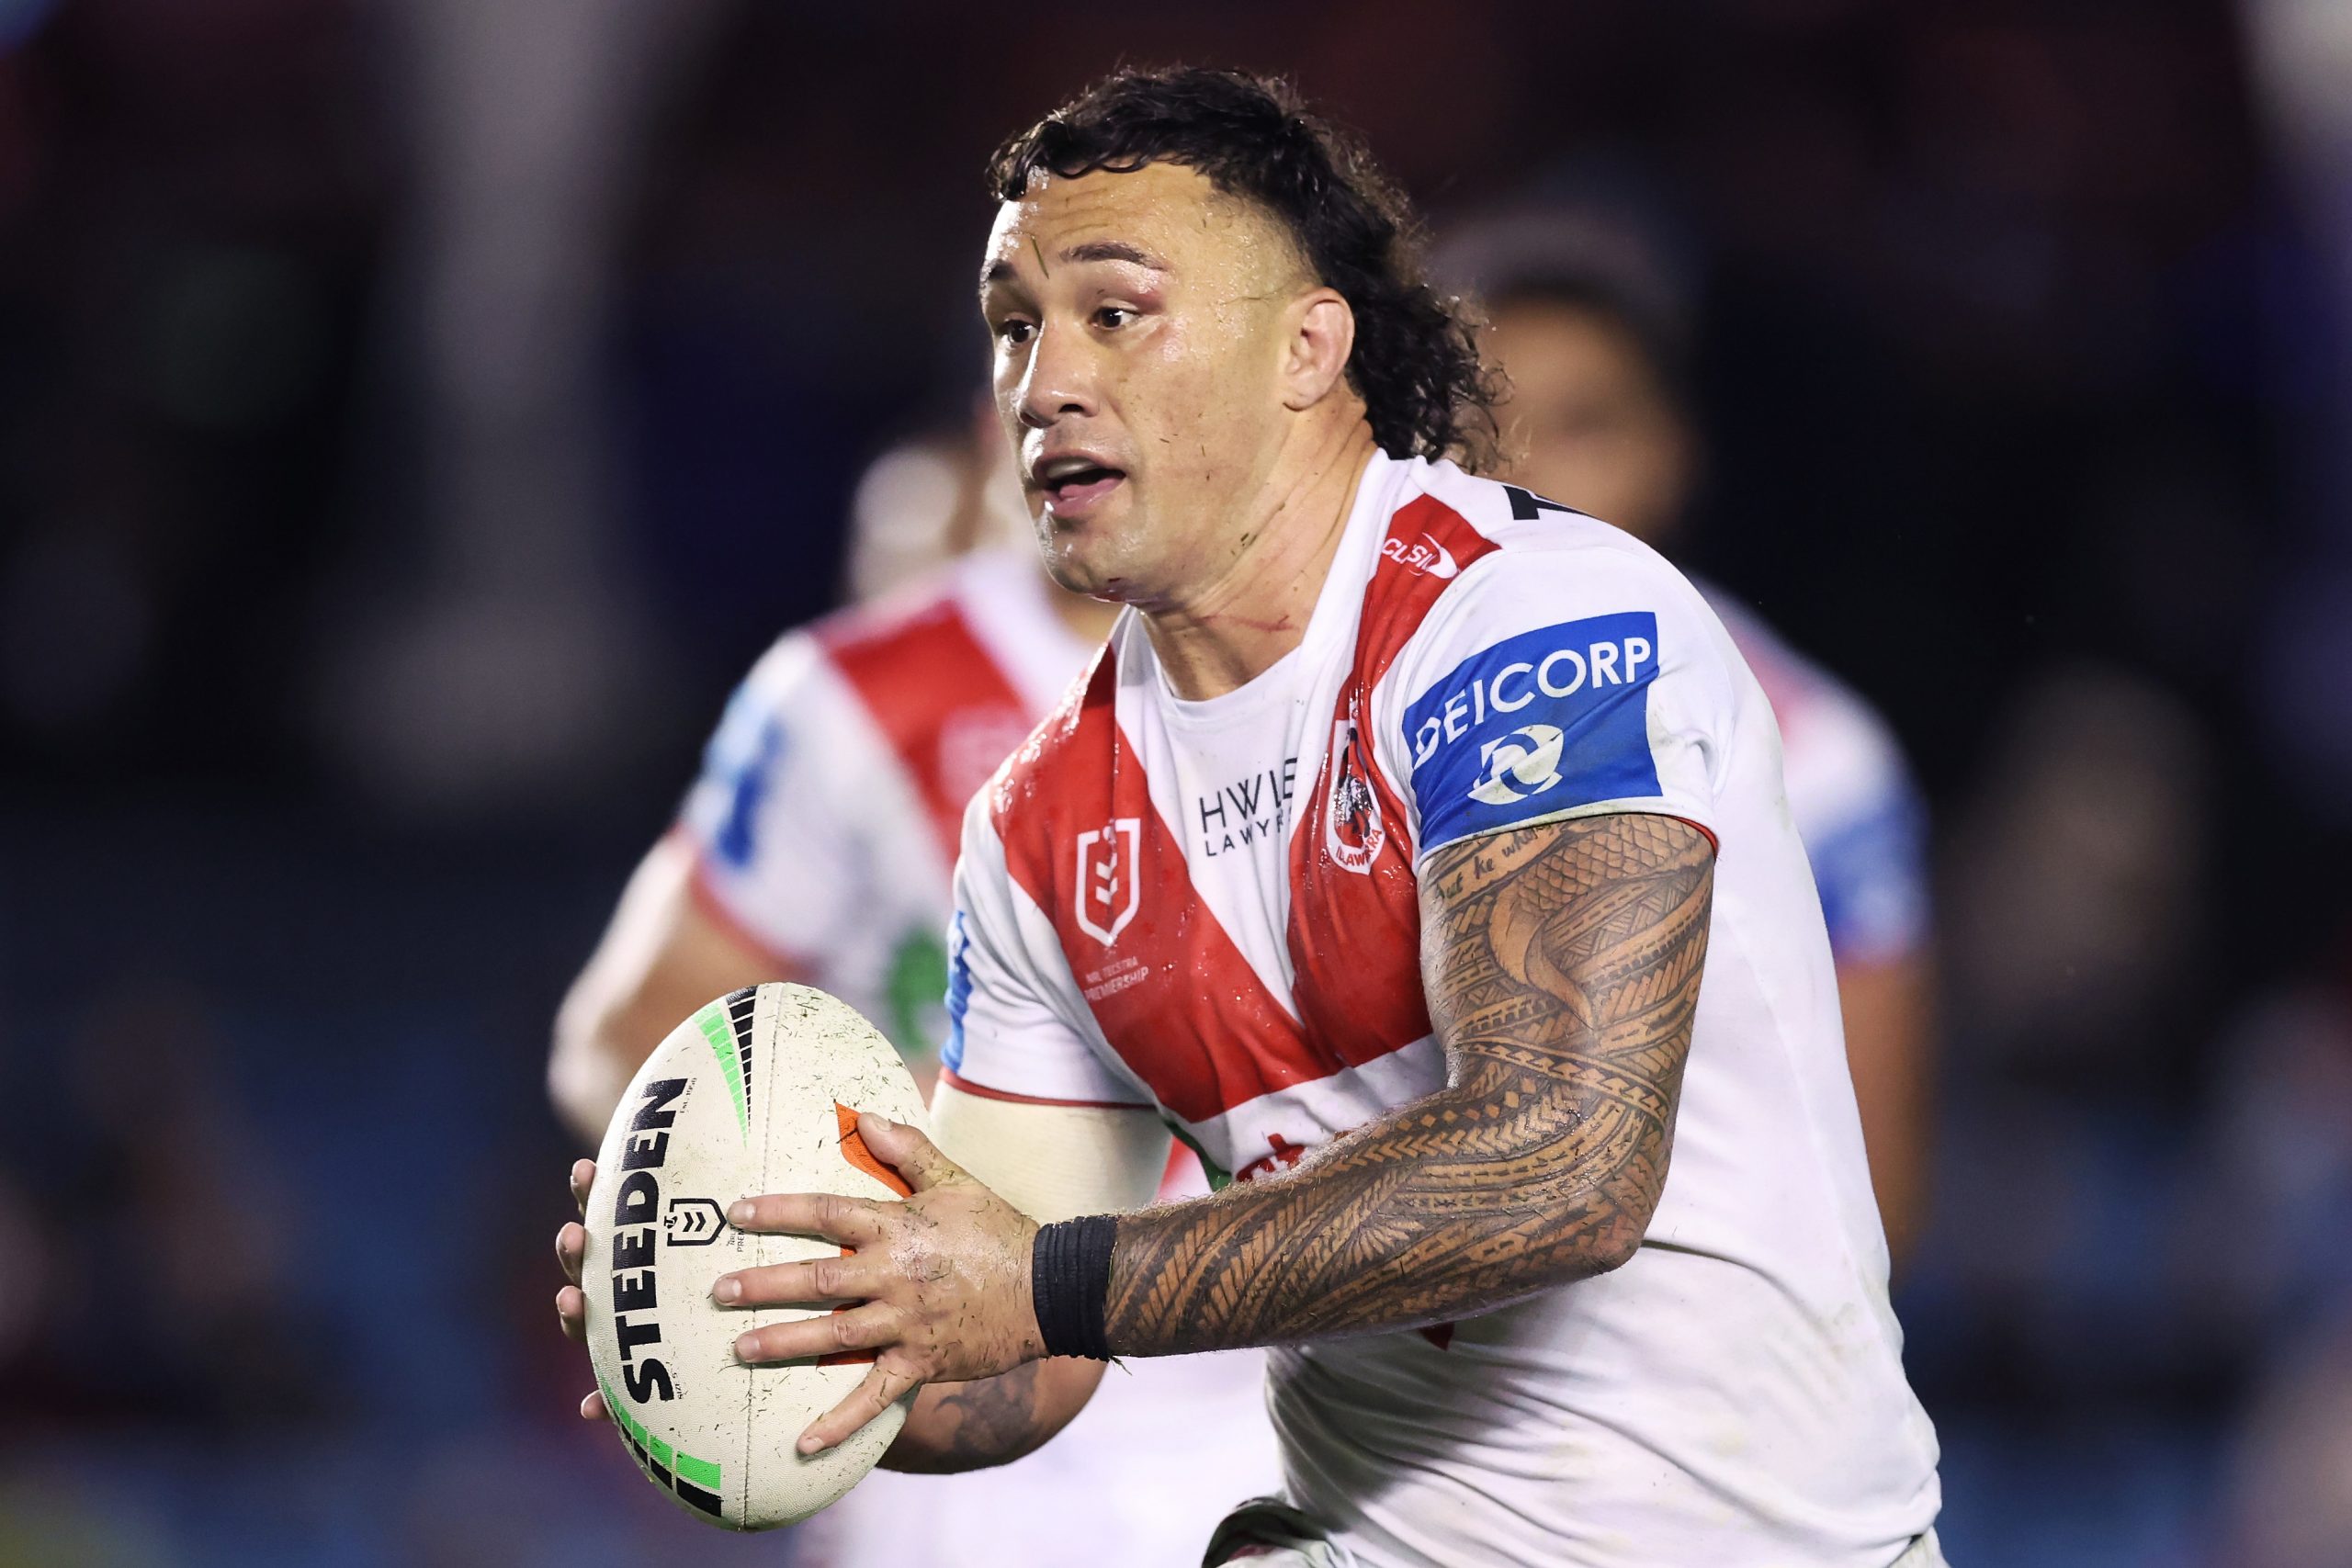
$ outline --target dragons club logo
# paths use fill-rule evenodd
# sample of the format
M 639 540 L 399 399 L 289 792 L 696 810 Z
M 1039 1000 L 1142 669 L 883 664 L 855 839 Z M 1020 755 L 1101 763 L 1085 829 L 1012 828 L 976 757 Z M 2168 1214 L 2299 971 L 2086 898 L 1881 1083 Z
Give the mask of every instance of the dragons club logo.
M 1324 815 L 1326 852 L 1337 865 L 1361 874 L 1367 874 L 1385 842 L 1385 829 L 1376 792 L 1371 783 L 1368 761 L 1363 753 L 1363 736 L 1352 716 L 1335 721 L 1330 746 L 1330 787 Z
M 1080 834 L 1076 841 L 1076 920 L 1080 929 L 1107 946 L 1113 944 L 1138 911 L 1140 894 L 1140 818 L 1117 818 L 1102 828 Z

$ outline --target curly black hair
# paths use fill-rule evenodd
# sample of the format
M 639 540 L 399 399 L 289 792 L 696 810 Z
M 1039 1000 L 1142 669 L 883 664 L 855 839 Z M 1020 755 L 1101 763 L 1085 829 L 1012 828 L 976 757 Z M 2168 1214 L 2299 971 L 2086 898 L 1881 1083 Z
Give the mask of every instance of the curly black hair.
M 1495 457 L 1497 380 L 1478 355 L 1476 324 L 1462 302 L 1434 290 L 1424 273 L 1420 231 L 1408 203 L 1357 140 L 1308 110 L 1286 81 L 1234 71 L 1177 67 L 1122 70 L 1096 84 L 999 149 L 988 166 L 990 193 L 999 200 L 1019 200 L 1040 172 L 1067 179 L 1097 171 L 1126 173 L 1157 162 L 1192 168 L 1224 194 L 1250 200 L 1285 225 L 1318 281 L 1345 297 L 1354 315 L 1356 338 L 1346 374 L 1365 405 L 1375 441 L 1391 455 L 1453 458 L 1473 472 L 1490 467 Z

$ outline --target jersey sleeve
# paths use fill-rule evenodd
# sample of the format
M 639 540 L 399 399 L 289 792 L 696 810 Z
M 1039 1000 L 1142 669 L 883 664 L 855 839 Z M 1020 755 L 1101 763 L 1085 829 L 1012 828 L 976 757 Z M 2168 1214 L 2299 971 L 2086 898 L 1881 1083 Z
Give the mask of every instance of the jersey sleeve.
M 769 650 L 733 694 L 705 750 L 701 770 L 681 808 L 677 829 L 696 852 L 696 891 L 756 945 L 794 964 L 820 964 L 865 903 L 868 876 L 858 836 L 842 818 L 842 773 L 857 771 L 842 753 L 854 729 L 824 710 L 840 697 L 814 637 L 793 633 Z
M 966 1092 L 994 1099 L 1075 1106 L 1152 1109 L 1151 1096 L 1105 1060 L 1107 1055 L 1073 1020 L 1072 1007 L 1081 1008 L 1050 925 L 1014 884 L 986 806 L 986 790 L 967 811 L 949 932 L 948 1038 L 941 1060 L 950 1081 Z
M 1702 588 L 1776 714 L 1782 740 L 1782 768 L 1787 805 L 1813 871 L 1834 954 L 1841 964 L 1875 964 L 1904 959 L 1926 946 L 1932 924 L 1928 809 L 1898 739 L 1883 716 L 1860 694 L 1785 641 L 1735 600 Z
M 1873 812 L 1841 824 L 1810 851 L 1834 955 L 1842 964 L 1884 964 L 1913 954 L 1924 945 L 1929 930 L 1925 807 L 1906 783 L 1901 793 L 1885 798 Z
M 1468 837 L 1562 818 L 1634 810 L 1677 816 L 1717 839 L 1716 806 L 1736 706 L 1724 632 L 1687 583 L 1656 556 L 1622 547 L 1497 552 L 1466 568 L 1408 642 L 1389 682 L 1391 713 L 1379 736 L 1389 777 L 1405 780 L 1419 857 Z
M 1840 964 L 1878 964 L 1906 957 L 1925 946 L 1931 927 L 1928 808 L 1896 742 L 1877 715 L 1851 697 L 1841 727 L 1816 726 L 1791 736 L 1788 782 L 1791 808 L 1812 864 L 1834 953 Z

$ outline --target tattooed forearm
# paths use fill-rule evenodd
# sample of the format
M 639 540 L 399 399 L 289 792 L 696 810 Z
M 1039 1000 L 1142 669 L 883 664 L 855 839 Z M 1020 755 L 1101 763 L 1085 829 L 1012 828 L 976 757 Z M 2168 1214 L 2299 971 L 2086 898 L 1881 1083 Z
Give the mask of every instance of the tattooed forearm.
M 1039 1410 L 1038 1385 L 1043 1362 L 1031 1361 L 996 1377 L 967 1382 L 927 1385 L 918 1397 L 918 1405 L 884 1459 L 884 1467 L 910 1473 L 953 1473 L 1004 1463 L 1030 1452 L 1052 1436 L 1058 1424 L 1047 1424 Z
M 1449 1056 L 1449 1086 L 1336 1140 L 1294 1170 L 1203 1200 L 1120 1218 L 1107 1315 L 1110 1345 L 1125 1354 L 1177 1353 L 1427 1324 L 1476 1312 L 1622 1264 L 1640 1242 L 1661 1190 L 1705 952 L 1713 879 L 1713 848 L 1700 831 L 1673 818 L 1621 814 L 1491 835 L 1451 847 L 1432 857 L 1421 882 L 1423 979 L 1433 1026 Z

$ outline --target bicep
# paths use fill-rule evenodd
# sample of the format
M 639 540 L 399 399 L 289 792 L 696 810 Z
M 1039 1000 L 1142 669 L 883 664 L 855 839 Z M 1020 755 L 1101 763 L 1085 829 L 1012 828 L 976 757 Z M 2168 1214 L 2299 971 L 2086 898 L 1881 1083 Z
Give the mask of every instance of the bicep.
M 932 1136 L 939 1147 L 965 1169 L 1041 1224 L 1086 1214 L 1130 1211 L 1151 1201 L 1168 1159 L 1171 1135 L 1148 1107 L 1106 1107 L 1024 1102 L 971 1093 L 944 1079 L 934 1089 L 931 1103 Z
M 1451 844 L 1431 856 L 1421 875 L 1424 985 L 1442 1039 L 1509 1039 L 1514 1020 L 1555 1014 L 1555 1032 L 1603 1036 L 1618 1048 L 1657 1031 L 1686 1033 L 1705 953 L 1713 884 L 1713 843 L 1702 829 L 1673 817 L 1623 812 L 1508 829 Z
M 1508 829 L 1447 845 L 1430 857 L 1421 875 L 1424 990 L 1454 1079 L 1535 1100 L 1559 1134 L 1547 1146 L 1612 1193 L 1633 1233 L 1614 1237 L 1629 1247 L 1645 1225 L 1663 1179 L 1706 951 L 1713 887 L 1713 846 L 1702 830 L 1676 818 L 1626 812 Z

